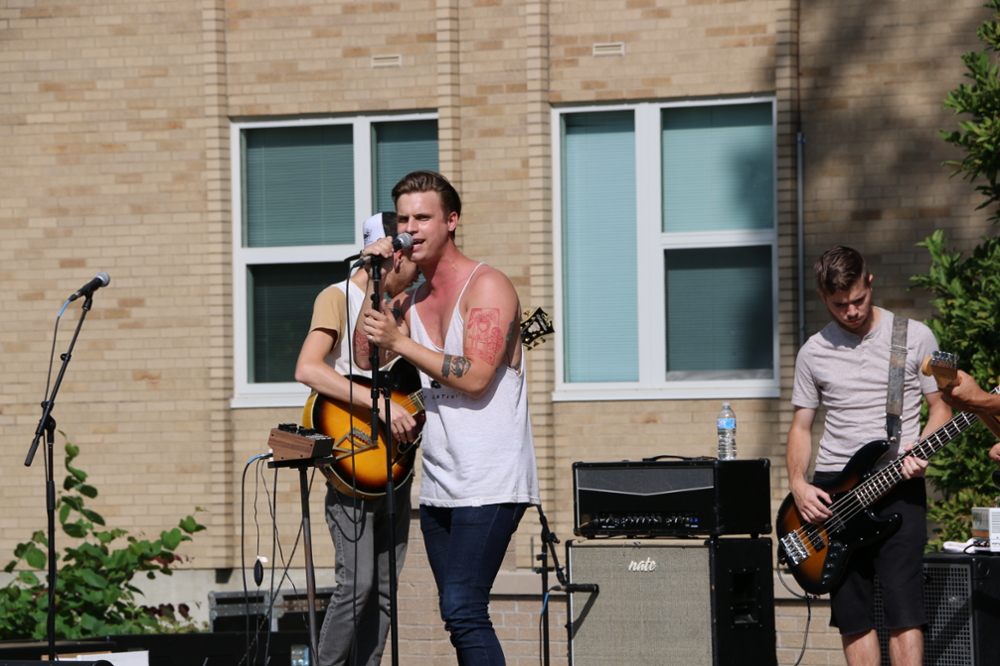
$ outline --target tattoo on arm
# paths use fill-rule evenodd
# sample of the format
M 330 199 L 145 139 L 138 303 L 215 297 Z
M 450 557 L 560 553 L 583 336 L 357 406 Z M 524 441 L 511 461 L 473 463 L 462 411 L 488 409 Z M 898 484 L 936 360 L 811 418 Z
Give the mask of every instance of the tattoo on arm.
M 358 354 L 366 357 L 370 355 L 371 351 L 371 344 L 366 335 L 360 330 L 355 330 L 354 341 L 355 349 Z
M 444 358 L 441 372 L 443 377 L 447 377 L 452 374 L 457 378 L 461 378 L 468 370 L 471 365 L 470 361 L 463 357 L 457 357 L 450 355 L 445 355 Z
M 498 308 L 472 308 L 469 313 L 469 321 L 467 326 L 466 345 L 465 351 L 467 356 L 477 356 L 492 365 L 497 355 L 504 346 L 503 335 L 499 324 L 500 312 Z

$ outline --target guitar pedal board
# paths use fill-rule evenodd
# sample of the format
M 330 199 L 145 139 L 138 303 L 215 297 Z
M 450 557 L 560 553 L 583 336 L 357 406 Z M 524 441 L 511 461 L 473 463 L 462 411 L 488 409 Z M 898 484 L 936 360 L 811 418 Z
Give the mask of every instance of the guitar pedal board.
M 279 461 L 321 458 L 331 455 L 334 443 L 333 439 L 313 429 L 302 427 L 296 424 L 289 424 L 285 423 L 270 431 L 268 446 L 272 451 L 274 460 Z

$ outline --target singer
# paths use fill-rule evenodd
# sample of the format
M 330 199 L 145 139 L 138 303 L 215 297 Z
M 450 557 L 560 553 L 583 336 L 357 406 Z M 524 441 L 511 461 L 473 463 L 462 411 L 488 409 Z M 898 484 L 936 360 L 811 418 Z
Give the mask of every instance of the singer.
M 489 594 L 511 538 L 528 506 L 540 504 L 534 449 L 528 410 L 525 363 L 519 335 L 520 305 L 512 283 L 502 272 L 465 256 L 454 243 L 462 203 L 454 187 L 438 172 L 419 171 L 408 174 L 392 190 L 401 230 L 413 235 L 413 248 L 404 251 L 421 270 L 426 283 L 393 299 L 392 309 L 374 310 L 366 298 L 363 328 L 355 338 L 356 356 L 362 364 L 368 363 L 368 341 L 376 343 L 381 353 L 399 354 L 420 370 L 427 416 L 422 443 L 422 480 L 419 494 L 421 529 L 438 591 L 441 616 L 462 666 L 500 665 L 506 662 L 488 613 Z M 364 253 L 392 256 L 391 244 L 386 238 L 364 249 Z
M 406 552 L 410 517 L 410 485 L 408 481 L 396 491 L 397 504 L 396 525 L 390 525 L 385 498 L 357 499 L 341 493 L 327 483 L 326 518 L 335 547 L 335 573 L 337 586 L 326 613 L 318 641 L 318 664 L 325 666 L 379 666 L 389 629 L 389 548 L 395 546 L 397 575 L 402 568 Z M 347 375 L 371 376 L 370 372 L 351 364 L 343 341 L 345 333 L 358 317 L 371 278 L 365 270 L 358 270 L 351 278 L 328 287 L 316 298 L 310 330 L 302 346 L 296 367 L 295 378 L 316 392 L 345 403 L 353 403 L 361 412 L 371 410 L 371 394 L 367 388 L 356 387 L 352 392 Z M 401 252 L 394 252 L 380 264 L 385 276 L 382 284 L 386 295 L 396 296 L 417 282 L 418 268 Z M 396 214 L 379 213 L 364 222 L 364 243 L 369 244 L 381 238 L 395 239 L 397 232 Z M 412 441 L 417 423 L 404 406 L 395 404 L 391 410 L 393 437 L 399 441 Z

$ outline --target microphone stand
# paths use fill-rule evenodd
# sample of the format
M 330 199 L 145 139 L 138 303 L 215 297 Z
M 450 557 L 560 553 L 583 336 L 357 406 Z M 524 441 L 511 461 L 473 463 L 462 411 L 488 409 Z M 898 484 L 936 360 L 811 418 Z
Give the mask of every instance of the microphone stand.
M 48 593 L 47 626 L 48 656 L 50 662 L 56 661 L 55 646 L 56 618 L 55 613 L 55 601 L 57 582 L 57 575 L 55 541 L 55 511 L 56 497 L 54 477 L 54 435 L 56 428 L 56 422 L 52 415 L 56 396 L 60 387 L 78 337 L 87 314 L 91 308 L 93 299 L 92 294 L 87 294 L 77 326 L 67 351 L 61 355 L 62 365 L 51 392 L 41 404 L 43 411 L 24 464 L 27 468 L 31 466 L 41 438 L 45 434 L 47 445 L 46 485 L 46 497 L 48 552 Z
M 536 560 L 541 562 L 541 566 L 534 569 L 535 573 L 541 573 L 542 594 L 545 601 L 542 612 L 543 654 L 543 666 L 550 666 L 550 646 L 549 625 L 548 596 L 550 592 L 548 585 L 548 575 L 549 571 L 555 571 L 561 583 L 565 583 L 562 574 L 562 570 L 558 563 L 555 550 L 555 544 L 560 542 L 558 537 L 550 530 L 544 512 L 539 504 L 538 509 L 541 526 L 541 539 L 542 543 L 541 552 L 535 556 Z M 554 567 L 548 567 L 548 554 L 551 549 Z
M 397 597 L 396 527 L 396 510 L 393 471 L 393 445 L 391 427 L 387 427 L 385 431 L 386 451 L 386 510 L 390 536 L 388 552 L 389 582 L 389 606 L 392 666 L 399 666 L 399 656 Z M 391 397 L 389 386 L 382 387 L 382 374 L 378 346 L 372 342 L 369 359 L 372 370 L 371 385 L 372 406 L 371 411 L 371 440 L 373 444 L 378 442 L 378 436 L 381 423 L 378 401 L 381 394 L 385 400 L 386 423 L 391 423 L 390 407 Z M 381 311 L 381 262 L 372 263 L 371 274 L 373 289 L 371 299 L 373 308 Z

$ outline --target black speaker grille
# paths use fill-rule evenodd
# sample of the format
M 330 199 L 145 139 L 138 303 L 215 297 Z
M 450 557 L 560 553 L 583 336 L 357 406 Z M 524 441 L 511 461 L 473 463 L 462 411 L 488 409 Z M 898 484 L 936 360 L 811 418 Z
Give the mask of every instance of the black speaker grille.
M 925 562 L 923 566 L 924 574 L 924 601 L 928 624 L 924 639 L 924 666 L 968 666 L 975 663 L 973 632 L 973 617 L 971 605 L 972 593 L 971 569 L 967 563 L 957 564 Z M 888 630 L 883 627 L 884 611 L 880 589 L 876 584 L 875 605 L 875 615 L 881 650 L 883 666 L 891 666 L 888 651 Z

